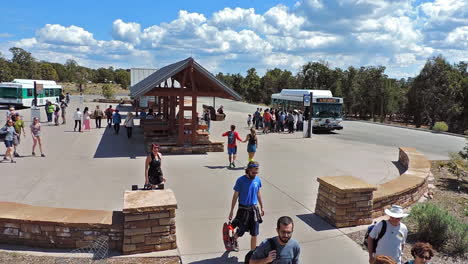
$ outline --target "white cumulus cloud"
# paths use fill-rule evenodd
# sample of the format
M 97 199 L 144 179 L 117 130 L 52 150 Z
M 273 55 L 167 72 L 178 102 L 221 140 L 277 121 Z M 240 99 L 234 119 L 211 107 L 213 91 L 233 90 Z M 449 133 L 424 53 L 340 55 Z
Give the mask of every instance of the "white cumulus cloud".
M 97 41 L 93 38 L 93 34 L 83 29 L 83 28 L 72 25 L 68 27 L 56 24 L 45 24 L 47 25 L 36 32 L 38 39 L 42 42 L 51 44 L 70 45 L 92 45 Z

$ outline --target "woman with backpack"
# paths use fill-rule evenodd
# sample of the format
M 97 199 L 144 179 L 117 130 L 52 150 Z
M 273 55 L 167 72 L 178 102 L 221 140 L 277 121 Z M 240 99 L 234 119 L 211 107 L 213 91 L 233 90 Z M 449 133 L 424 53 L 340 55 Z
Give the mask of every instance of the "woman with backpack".
M 41 153 L 41 157 L 45 157 L 44 152 L 43 154 L 41 135 L 41 124 L 39 123 L 39 119 L 36 117 L 34 117 L 33 122 L 30 127 L 31 131 L 32 139 L 33 137 L 32 155 L 35 156 L 35 148 L 38 143 L 39 145 L 39 149 Z
M 246 139 L 242 142 L 244 143 L 248 142 L 247 146 L 247 150 L 249 158 L 248 161 L 254 161 L 254 156 L 256 152 L 256 150 L 258 146 L 258 140 L 256 134 L 256 130 L 253 128 L 250 129 L 250 134 L 247 134 Z
M 162 155 L 159 151 L 160 147 L 156 144 L 152 144 L 150 153 L 147 157 L 145 163 L 145 184 L 144 189 L 153 189 L 154 186 L 163 184 L 167 180 L 163 177 L 163 173 L 161 167 L 161 159 Z M 164 186 L 161 187 L 164 188 Z
M 5 134 L 4 144 L 5 144 L 7 150 L 6 151 L 3 160 L 5 161 L 9 160 L 7 158 L 9 155 L 11 163 L 16 163 L 13 158 L 13 142 L 15 137 L 19 135 L 15 130 L 14 125 L 13 127 L 14 122 L 10 119 L 3 128 L 0 129 L 0 134 Z

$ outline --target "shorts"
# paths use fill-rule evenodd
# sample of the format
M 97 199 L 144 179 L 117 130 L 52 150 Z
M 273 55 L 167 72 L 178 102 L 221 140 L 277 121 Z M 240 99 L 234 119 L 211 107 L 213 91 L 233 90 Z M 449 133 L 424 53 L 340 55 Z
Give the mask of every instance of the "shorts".
M 8 148 L 9 148 L 13 146 L 13 140 L 5 140 L 4 143 L 7 149 Z
M 228 155 L 236 155 L 237 153 L 237 146 L 235 147 L 228 147 Z
M 247 148 L 247 152 L 249 153 L 253 153 L 251 152 L 255 153 L 256 151 L 256 145 L 248 145 Z
M 21 140 L 20 135 L 15 135 L 13 139 L 13 145 L 16 146 L 20 144 Z
M 246 225 L 241 225 L 237 219 L 237 214 L 236 217 L 233 222 L 233 225 L 238 228 L 236 232 L 239 237 L 241 237 L 243 236 L 245 232 L 250 232 L 248 233 L 252 236 L 258 236 L 259 232 L 259 222 L 253 220 L 253 217 L 249 218 L 252 220 Z

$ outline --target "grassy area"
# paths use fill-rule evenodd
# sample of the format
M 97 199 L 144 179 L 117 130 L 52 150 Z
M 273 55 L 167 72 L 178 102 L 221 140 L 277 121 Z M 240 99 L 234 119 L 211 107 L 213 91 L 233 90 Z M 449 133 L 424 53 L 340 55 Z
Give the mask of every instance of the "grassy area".
M 89 84 L 85 84 L 83 93 L 85 94 L 98 95 L 102 95 L 102 86 L 105 84 L 101 83 L 95 84 L 96 83 L 91 83 Z M 65 93 L 69 92 L 70 94 L 75 95 L 79 94 L 79 85 L 75 83 L 59 83 L 63 88 Z M 119 84 L 109 84 L 114 90 L 115 91 L 115 95 L 129 95 L 130 91 L 130 90 L 126 89 L 122 89 Z

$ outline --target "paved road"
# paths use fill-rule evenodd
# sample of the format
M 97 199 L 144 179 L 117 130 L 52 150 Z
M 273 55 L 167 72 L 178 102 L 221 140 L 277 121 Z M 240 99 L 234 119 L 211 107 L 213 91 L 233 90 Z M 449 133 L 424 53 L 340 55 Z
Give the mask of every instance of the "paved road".
M 431 158 L 446 158 L 448 151 L 457 151 L 463 147 L 465 141 L 461 138 L 356 122 L 344 122 L 345 129 L 334 134 L 315 134 L 312 139 L 304 139 L 299 133 L 258 135 L 260 144 L 256 158 L 261 164 L 260 174 L 263 184 L 262 190 L 266 209 L 265 221 L 261 226 L 261 239 L 274 235 L 276 218 L 283 215 L 292 215 L 296 224 L 294 238 L 300 242 L 303 249 L 302 262 L 309 263 L 318 259 L 324 263 L 337 263 L 341 262 L 366 263 L 366 254 L 340 231 L 331 227 L 313 214 L 318 185 L 316 177 L 351 174 L 372 183 L 382 183 L 399 175 L 398 167 L 393 163 L 398 157 L 398 146 L 414 146 Z M 144 156 L 141 131 L 136 129 L 134 138 L 127 140 L 122 129 L 120 135 L 114 135 L 111 129 L 94 129 L 86 133 L 74 133 L 72 123 L 65 126 L 44 126 L 44 140 L 47 158 L 27 157 L 19 159 L 17 164 L 0 163 L 2 182 L 0 189 L 0 200 L 59 207 L 116 210 L 121 210 L 123 193 L 133 184 L 143 184 Z M 240 240 L 240 247 L 245 251 L 238 253 L 224 254 L 221 238 L 221 225 L 226 219 L 235 181 L 243 173 L 243 169 L 227 170 L 227 153 L 210 153 L 206 155 L 176 155 L 164 157 L 163 169 L 168 180 L 167 187 L 173 189 L 178 201 L 177 223 L 179 251 L 185 263 L 236 263 L 241 262 L 248 246 L 248 238 Z M 217 99 L 217 104 L 224 104 L 228 116 L 225 122 L 212 122 L 212 140 L 227 140 L 219 136 L 233 124 L 237 125 L 239 133 L 244 137 L 247 132 L 246 122 L 247 114 L 253 112 L 257 106 Z M 247 162 L 246 145 L 240 145 L 238 166 Z M 29 155 L 31 142 L 29 135 L 20 147 L 20 153 Z M 68 113 L 70 117 L 77 104 L 73 102 Z M 201 102 L 212 103 L 212 98 L 203 98 Z M 28 109 L 22 111 L 29 119 Z M 92 110 L 94 104 L 86 103 Z M 339 247 L 341 254 L 334 254 Z M 0 113 L 0 120 L 5 117 Z

